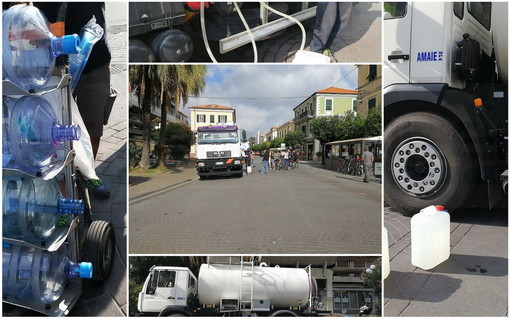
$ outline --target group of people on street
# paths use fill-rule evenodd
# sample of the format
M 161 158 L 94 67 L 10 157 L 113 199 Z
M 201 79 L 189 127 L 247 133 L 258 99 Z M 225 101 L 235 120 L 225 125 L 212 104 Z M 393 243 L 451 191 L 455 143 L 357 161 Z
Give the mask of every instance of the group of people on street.
M 264 150 L 262 157 L 262 167 L 260 171 L 261 174 L 269 174 L 269 169 L 278 170 L 286 170 L 297 167 L 299 153 L 287 148 L 283 150 L 272 151 L 269 149 Z

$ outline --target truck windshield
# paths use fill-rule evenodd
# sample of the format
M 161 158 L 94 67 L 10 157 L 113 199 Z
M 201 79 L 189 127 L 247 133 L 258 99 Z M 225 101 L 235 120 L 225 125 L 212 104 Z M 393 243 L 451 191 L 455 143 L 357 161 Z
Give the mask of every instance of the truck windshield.
M 233 131 L 229 131 L 227 132 L 199 132 L 198 135 L 198 144 L 208 144 L 229 143 L 237 143 L 238 141 L 238 136 L 237 132 Z

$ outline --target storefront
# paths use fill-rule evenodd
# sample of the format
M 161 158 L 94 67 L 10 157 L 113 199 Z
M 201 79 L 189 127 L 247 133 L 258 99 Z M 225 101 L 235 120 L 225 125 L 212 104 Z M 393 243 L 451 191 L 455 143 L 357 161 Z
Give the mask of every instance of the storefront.
M 335 313 L 345 314 L 349 314 L 358 313 L 361 306 L 366 305 L 374 309 L 374 298 L 372 289 L 356 287 L 338 287 L 334 285 L 333 290 L 333 309 Z
M 376 137 L 370 137 L 353 139 L 340 141 L 330 142 L 325 144 L 325 168 L 327 169 L 336 171 L 339 163 L 341 159 L 361 158 L 363 152 L 365 147 L 368 147 L 370 151 L 374 154 L 374 176 L 381 176 L 382 146 L 382 139 L 381 135 Z

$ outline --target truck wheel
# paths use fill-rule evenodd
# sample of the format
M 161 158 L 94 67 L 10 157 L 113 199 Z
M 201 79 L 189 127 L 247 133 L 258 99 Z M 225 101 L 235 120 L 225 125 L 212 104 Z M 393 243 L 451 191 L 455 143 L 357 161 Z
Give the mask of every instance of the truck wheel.
M 91 262 L 93 266 L 93 280 L 102 281 L 109 277 L 113 266 L 115 251 L 115 236 L 113 227 L 111 223 L 100 220 L 92 222 L 86 233 L 84 245 L 84 255 L 83 257 L 84 261 Z
M 392 122 L 385 128 L 384 147 L 384 187 L 385 199 L 393 208 L 410 217 L 428 205 L 442 205 L 450 211 L 454 210 L 464 203 L 470 193 L 473 182 L 473 165 L 469 152 L 469 148 L 456 128 L 446 120 L 438 115 L 421 112 L 405 114 Z

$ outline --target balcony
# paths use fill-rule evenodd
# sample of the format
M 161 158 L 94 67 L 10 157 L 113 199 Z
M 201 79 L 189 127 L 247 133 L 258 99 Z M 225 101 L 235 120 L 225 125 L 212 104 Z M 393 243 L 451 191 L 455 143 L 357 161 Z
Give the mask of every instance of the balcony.
M 307 120 L 307 119 L 311 119 L 313 118 L 313 114 L 310 112 L 306 111 L 302 113 L 295 117 L 295 121 L 294 119 L 295 124 L 300 123 Z

